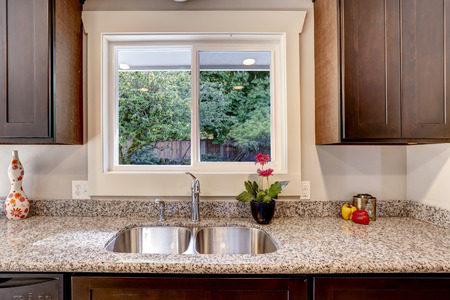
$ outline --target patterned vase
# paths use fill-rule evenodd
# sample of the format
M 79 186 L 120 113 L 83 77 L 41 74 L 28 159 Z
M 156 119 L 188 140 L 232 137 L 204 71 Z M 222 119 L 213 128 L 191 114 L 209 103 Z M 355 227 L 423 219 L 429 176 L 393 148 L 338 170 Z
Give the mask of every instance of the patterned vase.
M 22 188 L 22 181 L 24 174 L 23 167 L 19 159 L 17 150 L 12 150 L 12 159 L 8 169 L 8 173 L 11 183 L 11 188 L 8 196 L 5 201 L 5 211 L 6 217 L 10 220 L 17 220 L 24 219 L 28 215 L 30 204 L 28 199 Z

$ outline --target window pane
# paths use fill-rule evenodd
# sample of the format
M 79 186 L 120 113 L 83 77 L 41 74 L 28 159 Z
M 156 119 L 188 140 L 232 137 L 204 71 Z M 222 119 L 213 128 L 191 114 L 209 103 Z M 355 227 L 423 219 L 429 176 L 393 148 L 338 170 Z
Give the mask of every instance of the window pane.
M 118 79 L 119 85 L 118 96 L 119 164 L 124 165 L 191 165 L 191 117 L 190 113 L 191 91 L 191 74 L 190 70 L 191 58 L 190 50 L 175 50 L 154 50 L 136 51 L 122 50 L 118 52 Z
M 254 155 L 259 152 L 271 154 L 271 117 L 270 98 L 271 94 L 270 87 L 270 52 L 266 51 L 199 51 L 200 75 L 199 82 L 200 148 L 201 160 L 206 162 L 217 161 L 223 162 L 232 161 L 254 161 Z

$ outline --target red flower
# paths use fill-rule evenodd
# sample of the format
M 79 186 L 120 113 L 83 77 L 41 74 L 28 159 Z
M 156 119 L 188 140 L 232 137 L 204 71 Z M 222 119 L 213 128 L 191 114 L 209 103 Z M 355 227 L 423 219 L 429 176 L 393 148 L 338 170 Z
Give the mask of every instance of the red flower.
M 14 170 L 18 169 L 18 166 L 16 165 L 12 165 L 12 169 Z
M 20 176 L 16 179 L 19 181 L 21 181 L 23 179 L 22 176 Z
M 25 198 L 24 197 L 20 197 L 19 201 L 24 202 L 25 200 Z
M 270 169 L 262 170 L 261 170 L 258 172 L 259 176 L 265 177 L 272 176 L 274 175 L 272 174 L 274 171 L 275 170 L 268 168 Z
M 22 213 L 21 209 L 19 208 L 13 208 L 11 211 L 11 215 L 16 217 L 20 217 Z
M 268 154 L 265 154 L 259 153 L 254 156 L 254 157 L 256 160 L 255 164 L 260 163 L 262 165 L 264 165 L 269 162 L 271 158 L 270 157 Z

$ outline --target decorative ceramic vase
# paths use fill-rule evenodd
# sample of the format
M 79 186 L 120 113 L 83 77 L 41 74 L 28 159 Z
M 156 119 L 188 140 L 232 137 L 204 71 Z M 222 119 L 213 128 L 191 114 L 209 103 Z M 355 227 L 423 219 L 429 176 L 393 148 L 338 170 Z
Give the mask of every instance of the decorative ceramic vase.
M 5 211 L 6 217 L 10 220 L 17 220 L 24 219 L 28 215 L 30 204 L 28 199 L 22 188 L 22 182 L 24 174 L 23 167 L 19 159 L 17 150 L 12 150 L 12 159 L 8 169 L 8 173 L 11 183 L 11 188 L 8 196 L 5 201 Z
M 259 224 L 269 224 L 271 221 L 274 215 L 275 209 L 275 200 L 270 201 L 272 202 L 266 203 L 261 203 L 253 200 L 249 203 L 251 204 L 251 209 L 252 215 L 255 221 Z

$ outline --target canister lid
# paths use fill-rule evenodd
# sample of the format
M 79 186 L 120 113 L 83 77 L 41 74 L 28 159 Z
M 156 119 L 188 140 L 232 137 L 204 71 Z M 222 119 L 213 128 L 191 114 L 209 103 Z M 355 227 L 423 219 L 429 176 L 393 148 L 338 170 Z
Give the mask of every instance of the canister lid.
M 372 198 L 372 195 L 366 193 L 364 194 L 358 194 L 355 196 L 353 197 L 360 198 Z

